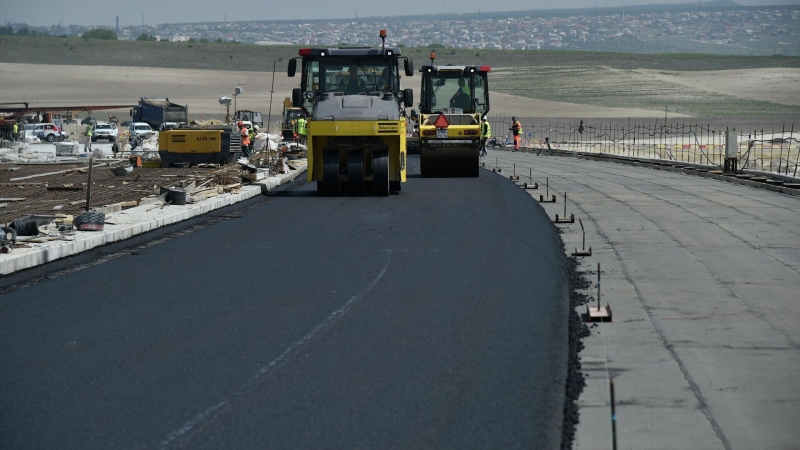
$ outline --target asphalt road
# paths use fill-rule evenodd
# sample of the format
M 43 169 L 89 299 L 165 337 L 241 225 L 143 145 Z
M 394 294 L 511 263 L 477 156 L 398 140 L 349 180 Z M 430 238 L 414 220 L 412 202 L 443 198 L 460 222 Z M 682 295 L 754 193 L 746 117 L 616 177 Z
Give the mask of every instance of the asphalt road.
M 0 296 L 0 448 L 352 448 L 559 448 L 566 372 L 568 295 L 561 244 L 550 220 L 529 195 L 501 176 L 484 170 L 478 179 L 419 179 L 417 159 L 409 160 L 411 176 L 401 194 L 388 197 L 318 198 L 311 184 L 298 183 L 209 223 L 135 251 L 125 250 L 110 256 L 96 252 L 98 262 Z

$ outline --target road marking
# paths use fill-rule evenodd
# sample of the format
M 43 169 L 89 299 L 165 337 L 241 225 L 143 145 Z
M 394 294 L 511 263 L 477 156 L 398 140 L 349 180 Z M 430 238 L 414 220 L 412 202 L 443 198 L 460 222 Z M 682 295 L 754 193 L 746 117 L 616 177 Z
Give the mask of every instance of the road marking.
M 335 310 L 323 321 L 301 338 L 290 345 L 278 356 L 263 367 L 244 384 L 240 390 L 229 397 L 239 397 L 250 386 L 269 372 L 285 363 L 291 355 L 338 319 L 343 316 L 378 283 L 387 272 L 391 259 L 392 250 L 386 249 L 387 257 L 383 267 L 369 285 L 358 293 L 350 297 L 345 303 Z M 226 399 L 204 410 L 196 415 L 179 428 L 171 432 L 161 443 L 161 448 L 167 448 L 172 442 L 188 433 L 198 424 L 221 414 L 223 408 L 229 404 L 229 400 Z

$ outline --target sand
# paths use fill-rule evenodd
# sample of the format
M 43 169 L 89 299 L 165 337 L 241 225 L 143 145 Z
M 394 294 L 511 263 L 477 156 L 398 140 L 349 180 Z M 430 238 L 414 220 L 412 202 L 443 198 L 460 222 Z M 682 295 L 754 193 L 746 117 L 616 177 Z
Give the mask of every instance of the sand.
M 142 97 L 167 97 L 174 102 L 188 105 L 191 119 L 222 118 L 226 108 L 218 103 L 221 96 L 232 96 L 235 86 L 240 86 L 245 90 L 236 100 L 237 109 L 261 110 L 266 118 L 269 111 L 273 77 L 271 72 L 176 69 L 106 66 L 42 65 L 0 63 L 0 97 L 6 101 L 28 101 L 32 108 L 49 106 L 133 105 Z M 775 68 L 716 71 L 682 72 L 641 69 L 636 71 L 643 78 L 682 84 L 707 91 L 790 105 L 800 105 L 800 69 Z M 491 99 L 492 114 L 573 118 L 644 118 L 663 117 L 663 110 L 605 107 L 532 99 L 493 92 Z M 289 78 L 283 72 L 275 73 L 272 97 L 272 123 L 277 125 L 282 109 L 282 102 L 299 82 L 299 78 Z M 419 102 L 418 74 L 411 84 L 415 91 L 415 103 Z M 118 110 L 120 120 L 130 119 L 126 110 Z M 101 117 L 108 112 L 96 113 L 96 117 Z

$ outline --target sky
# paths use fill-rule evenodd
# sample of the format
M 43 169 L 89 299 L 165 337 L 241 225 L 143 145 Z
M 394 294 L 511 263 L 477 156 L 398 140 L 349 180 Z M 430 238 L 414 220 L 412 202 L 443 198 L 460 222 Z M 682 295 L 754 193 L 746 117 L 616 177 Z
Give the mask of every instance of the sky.
M 501 3 L 482 0 L 406 0 L 399 2 L 384 0 L 319 0 L 289 1 L 239 0 L 234 2 L 197 0 L 137 0 L 124 2 L 79 0 L 41 0 L 34 2 L 23 0 L 0 0 L 0 20 L 3 24 L 12 23 L 26 23 L 31 26 L 62 25 L 114 25 L 117 15 L 122 26 L 148 24 L 199 22 L 222 22 L 227 17 L 228 21 L 321 19 L 332 18 L 364 18 L 372 16 L 433 14 L 462 12 L 471 14 L 480 11 L 518 11 L 523 10 L 565 8 L 608 7 L 641 4 L 691 3 L 687 0 L 507 0 Z M 749 6 L 791 4 L 792 0 L 733 0 L 740 4 Z

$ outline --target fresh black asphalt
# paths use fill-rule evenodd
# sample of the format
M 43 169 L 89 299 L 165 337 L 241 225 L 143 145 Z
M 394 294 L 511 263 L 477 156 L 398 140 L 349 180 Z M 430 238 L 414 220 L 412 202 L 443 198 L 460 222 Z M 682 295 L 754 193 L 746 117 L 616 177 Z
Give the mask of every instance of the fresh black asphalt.
M 387 197 L 319 197 L 312 184 L 299 183 L 230 213 L 227 218 L 134 251 L 8 292 L 0 297 L 0 449 L 210 448 L 347 449 L 432 448 L 559 448 L 561 440 L 567 358 L 568 290 L 563 249 L 549 218 L 529 195 L 502 176 L 483 169 L 479 178 L 419 178 L 417 159 L 410 158 L 409 179 L 400 194 Z

